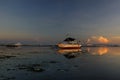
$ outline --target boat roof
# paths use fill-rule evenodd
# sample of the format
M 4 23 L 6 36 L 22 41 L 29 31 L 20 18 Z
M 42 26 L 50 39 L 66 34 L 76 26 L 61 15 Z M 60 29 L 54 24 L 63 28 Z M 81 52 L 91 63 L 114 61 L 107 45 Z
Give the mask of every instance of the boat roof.
M 65 41 L 74 41 L 76 39 L 74 38 L 69 37 L 64 40 Z

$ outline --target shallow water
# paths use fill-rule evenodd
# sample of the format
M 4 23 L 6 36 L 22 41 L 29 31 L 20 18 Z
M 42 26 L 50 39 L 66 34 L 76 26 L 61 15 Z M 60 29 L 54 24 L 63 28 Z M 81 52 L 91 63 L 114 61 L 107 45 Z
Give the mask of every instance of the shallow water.
M 14 48 L 0 47 L 0 80 L 68 80 L 66 79 L 73 80 L 120 80 L 120 75 L 119 77 L 120 71 L 120 47 L 84 47 L 80 49 L 68 49 L 70 50 L 64 49 L 59 49 L 48 47 L 22 47 Z

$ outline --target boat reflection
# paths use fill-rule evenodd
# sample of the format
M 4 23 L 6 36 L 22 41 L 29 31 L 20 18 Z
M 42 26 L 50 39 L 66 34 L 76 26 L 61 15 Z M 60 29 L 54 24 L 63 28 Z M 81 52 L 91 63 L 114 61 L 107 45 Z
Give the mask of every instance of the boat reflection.
M 92 56 L 96 55 L 100 56 L 104 55 L 108 53 L 109 49 L 108 47 L 94 47 L 96 48 L 90 47 L 86 48 L 85 46 L 85 48 L 77 49 L 59 49 L 58 52 L 59 54 L 63 54 L 66 58 L 74 58 L 80 55 L 80 54 L 84 55 L 88 54 L 86 55 L 94 55 Z
M 81 54 L 82 50 L 80 49 L 59 49 L 58 52 L 59 54 L 63 54 L 65 57 L 69 59 L 74 58 Z
M 79 49 L 59 49 L 58 52 L 62 54 L 71 53 L 75 52 L 79 52 L 83 50 Z

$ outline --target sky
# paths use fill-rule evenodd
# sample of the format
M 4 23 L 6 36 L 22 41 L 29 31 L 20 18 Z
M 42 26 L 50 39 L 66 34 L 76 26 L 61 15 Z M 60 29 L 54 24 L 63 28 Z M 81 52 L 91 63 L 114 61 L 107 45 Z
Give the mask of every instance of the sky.
M 84 41 L 88 41 L 92 43 L 115 43 L 119 44 L 120 42 L 120 0 L 0 0 L 0 41 L 28 41 L 37 42 L 42 44 L 46 43 L 51 44 L 55 44 L 60 41 L 64 40 L 65 37 L 66 39 L 66 34 L 68 34 L 73 37 L 74 37 L 79 40 Z

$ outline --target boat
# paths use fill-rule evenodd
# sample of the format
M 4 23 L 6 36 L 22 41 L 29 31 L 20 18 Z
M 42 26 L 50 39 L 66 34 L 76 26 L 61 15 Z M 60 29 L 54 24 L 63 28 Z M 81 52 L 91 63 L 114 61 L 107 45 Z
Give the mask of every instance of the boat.
M 69 37 L 67 38 L 63 41 L 62 42 L 57 44 L 58 47 L 62 49 L 77 49 L 81 48 L 81 44 L 78 42 L 80 41 L 78 41 L 74 38 Z
M 5 46 L 9 47 L 18 47 L 22 46 L 22 44 L 18 42 L 19 43 L 13 44 L 9 44 Z

